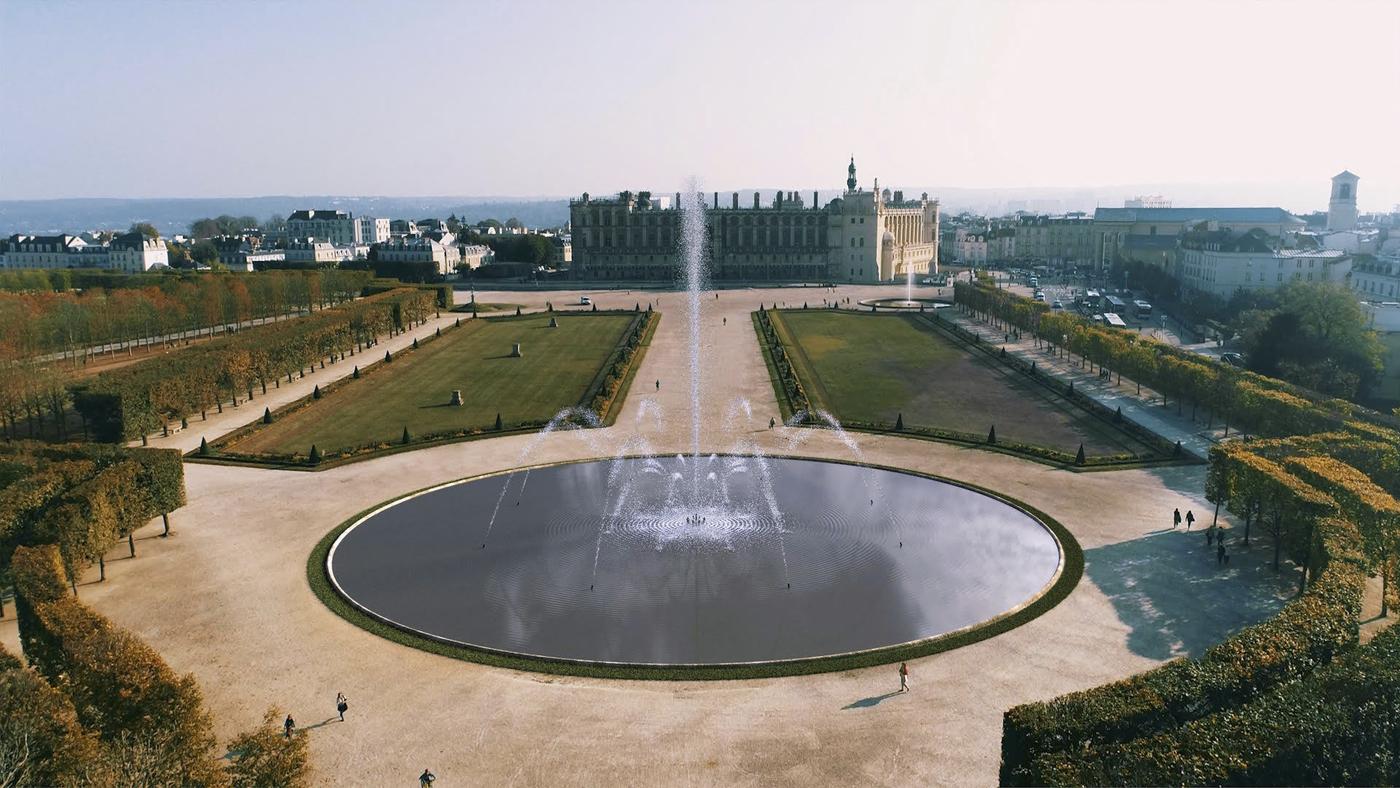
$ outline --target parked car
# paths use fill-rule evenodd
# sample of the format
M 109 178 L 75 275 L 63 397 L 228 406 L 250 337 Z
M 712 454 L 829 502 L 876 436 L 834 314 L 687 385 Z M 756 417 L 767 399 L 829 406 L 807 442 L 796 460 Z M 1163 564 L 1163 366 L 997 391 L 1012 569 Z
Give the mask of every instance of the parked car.
M 1227 352 L 1222 354 L 1221 359 L 1226 363 L 1239 368 L 1244 368 L 1246 365 L 1243 355 L 1237 352 Z
M 1055 300 L 1051 306 L 1052 310 L 1063 310 L 1065 305 L 1059 300 Z
M 592 302 L 590 296 L 584 295 L 579 297 L 579 305 L 590 305 Z

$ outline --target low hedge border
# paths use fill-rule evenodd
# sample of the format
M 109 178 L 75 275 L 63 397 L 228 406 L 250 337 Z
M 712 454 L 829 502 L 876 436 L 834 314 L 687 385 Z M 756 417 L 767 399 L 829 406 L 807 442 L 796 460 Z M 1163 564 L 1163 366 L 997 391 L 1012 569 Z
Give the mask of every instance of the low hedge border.
M 327 561 L 332 544 L 346 529 L 377 509 L 441 485 L 434 485 L 404 494 L 362 510 L 333 528 L 314 547 L 307 560 L 307 579 L 312 592 L 335 613 L 360 628 L 397 643 L 440 655 L 495 667 L 552 674 L 612 679 L 692 681 L 756 679 L 803 675 L 858 669 L 918 658 L 975 643 L 1014 629 L 1052 609 L 1076 588 L 1084 572 L 1084 555 L 1077 541 L 1062 524 L 1039 509 L 985 487 L 932 474 L 866 463 L 867 467 L 913 475 L 962 487 L 993 497 L 1035 518 L 1054 535 L 1063 552 L 1059 576 L 1037 597 L 1016 610 L 965 629 L 924 640 L 845 655 L 749 665 L 678 666 L 614 665 L 528 657 L 447 643 L 392 626 L 362 611 L 338 592 L 327 573 Z M 861 466 L 849 460 L 789 457 Z M 562 464 L 593 461 L 577 460 Z
M 324 453 L 320 462 L 313 465 L 305 454 L 256 454 L 231 451 L 225 447 L 264 427 L 260 418 L 208 443 L 209 454 L 201 454 L 198 448 L 185 454 L 185 461 L 205 464 L 258 467 L 285 470 L 320 471 L 348 464 L 409 451 L 455 443 L 536 432 L 548 424 L 548 420 L 512 423 L 498 430 L 488 427 L 471 428 L 415 435 L 409 443 L 382 441 Z M 659 316 L 655 313 L 642 313 L 653 317 L 644 331 L 638 348 L 629 361 L 629 367 L 601 422 L 605 426 L 614 423 L 631 382 L 655 331 Z M 274 420 L 309 406 L 315 400 L 314 395 L 308 394 L 272 412 Z M 323 397 L 358 380 L 346 375 L 319 388 Z M 442 337 L 431 335 L 420 340 L 419 348 L 407 347 L 390 356 L 395 360 Z M 509 320 L 538 318 L 540 313 L 475 318 L 479 320 Z M 360 370 L 361 380 L 385 367 L 382 358 Z M 471 325 L 474 321 L 469 319 L 445 328 L 443 334 Z M 589 314 L 636 314 L 632 311 L 613 310 Z M 604 367 L 614 359 L 610 356 Z
M 1353 546 L 1360 541 L 1354 525 L 1332 517 L 1318 523 L 1326 564 L 1309 590 L 1273 618 L 1242 630 L 1209 650 L 1198 660 L 1180 658 L 1133 677 L 1047 701 L 1016 706 L 1004 714 L 1000 782 L 1004 785 L 1038 785 L 1051 780 L 1046 768 L 1065 769 L 1058 757 L 1069 752 L 1072 761 L 1084 758 L 1087 746 L 1127 741 L 1169 729 L 1236 705 L 1279 685 L 1309 674 L 1357 644 L 1362 595 L 1366 579 L 1365 560 Z

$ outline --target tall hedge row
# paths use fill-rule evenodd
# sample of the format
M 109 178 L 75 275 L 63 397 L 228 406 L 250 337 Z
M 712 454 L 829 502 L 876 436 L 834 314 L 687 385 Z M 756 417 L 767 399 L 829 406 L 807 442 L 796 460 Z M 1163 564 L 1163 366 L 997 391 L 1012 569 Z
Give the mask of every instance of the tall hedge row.
M 1240 631 L 1196 660 L 1181 659 L 1119 682 L 1011 709 L 1004 716 L 1001 781 L 1008 784 L 1389 783 L 1397 777 L 1395 665 L 1397 636 L 1392 629 L 1365 647 L 1356 648 L 1362 594 L 1369 571 L 1392 562 L 1400 532 L 1400 438 L 1388 417 L 1274 381 L 1194 358 L 1135 336 L 1087 325 L 1076 317 L 1028 309 L 1014 296 L 963 284 L 958 301 L 994 317 L 1037 332 L 1040 337 L 1175 397 L 1209 404 L 1241 427 L 1277 438 L 1225 442 L 1212 449 L 1205 496 L 1243 520 L 1246 538 L 1252 528 L 1268 530 L 1277 556 L 1282 547 L 1301 567 L 1305 591 L 1273 619 Z M 1373 681 L 1381 688 L 1368 699 Z M 1379 665 L 1391 672 L 1377 678 Z
M 198 415 L 261 389 L 297 374 L 375 343 L 379 337 L 424 321 L 434 313 L 434 291 L 400 288 L 293 320 L 257 327 L 207 343 L 103 373 L 73 388 L 74 406 L 83 417 L 91 436 L 98 441 L 123 442 L 147 436 L 172 422 Z
M 218 784 L 224 778 L 214 753 L 212 723 L 193 675 L 177 676 L 152 648 L 65 593 L 62 560 L 55 545 L 16 549 L 12 562 L 20 608 L 20 633 L 31 668 L 70 699 L 80 723 L 108 741 L 149 741 L 157 744 L 161 761 L 158 768 L 166 784 L 197 785 Z
M 1233 706 L 1280 684 L 1306 675 L 1356 643 L 1362 594 L 1366 577 L 1355 527 L 1340 518 L 1324 518 L 1319 524 L 1324 565 L 1307 593 L 1285 607 L 1276 617 L 1241 631 L 1207 651 L 1199 660 L 1177 659 L 1155 669 L 1113 683 L 1039 703 L 1020 705 L 1005 713 L 1003 723 L 1001 783 L 1008 785 L 1035 785 L 1050 782 L 1049 764 L 1061 768 L 1058 756 L 1101 744 L 1127 741 L 1165 730 Z
M 1051 311 L 1041 303 L 986 284 L 959 282 L 954 287 L 956 303 L 991 319 L 1033 333 L 1040 341 L 1063 348 L 1105 368 L 1116 371 L 1167 396 L 1207 407 L 1230 423 L 1262 435 L 1283 436 L 1340 429 L 1347 420 L 1392 429 L 1397 424 L 1394 418 L 1338 399 L 1330 399 L 1278 380 L 1236 369 L 1229 365 L 1135 334 L 1100 326 L 1067 311 Z
M 14 548 L 40 544 L 57 544 L 70 577 L 97 560 L 106 550 L 156 516 L 167 514 L 185 504 L 185 490 L 180 452 L 168 449 L 133 449 L 95 444 L 49 445 L 30 443 L 0 444 L 0 454 L 27 471 L 0 489 L 0 576 L 4 575 Z
M 7 785 L 76 785 L 84 783 L 89 764 L 98 756 L 97 738 L 82 729 L 71 700 L 33 672 L 24 668 L 17 658 L 0 648 L 0 722 L 0 778 Z
M 1347 653 L 1303 681 L 1284 684 L 1253 701 L 1141 739 L 1048 755 L 1040 765 L 1039 776 L 1046 785 L 1393 785 L 1400 781 L 1400 629 L 1393 627 L 1382 632 L 1368 644 Z

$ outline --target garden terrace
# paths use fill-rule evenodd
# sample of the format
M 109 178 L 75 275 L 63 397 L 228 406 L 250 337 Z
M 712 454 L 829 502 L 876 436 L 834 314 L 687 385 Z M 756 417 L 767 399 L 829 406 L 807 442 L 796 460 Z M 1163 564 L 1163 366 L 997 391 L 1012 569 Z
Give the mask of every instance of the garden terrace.
M 205 457 L 253 462 L 307 464 L 313 444 L 321 461 L 359 457 L 425 443 L 469 438 L 542 427 L 563 410 L 577 405 L 594 412 L 602 422 L 612 417 L 657 314 L 648 312 L 607 312 L 564 314 L 546 312 L 522 316 L 468 319 L 394 358 L 391 364 L 377 364 L 268 415 L 268 423 L 255 423 L 210 445 Z M 461 405 L 450 404 L 454 390 L 461 392 Z M 521 357 L 511 357 L 516 343 L 522 347 Z

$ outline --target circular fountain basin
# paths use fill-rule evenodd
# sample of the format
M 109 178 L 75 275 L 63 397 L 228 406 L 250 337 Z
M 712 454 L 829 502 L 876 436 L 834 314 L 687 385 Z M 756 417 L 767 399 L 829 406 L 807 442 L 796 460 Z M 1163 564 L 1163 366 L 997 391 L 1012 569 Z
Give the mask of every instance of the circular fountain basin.
M 1024 606 L 1048 590 L 1062 570 L 1061 544 L 1043 523 L 1006 501 L 940 479 L 831 461 L 723 456 L 635 458 L 565 464 L 453 482 L 386 504 L 350 525 L 335 541 L 326 559 L 329 577 L 341 595 L 371 617 L 435 640 L 483 650 L 568 661 L 641 665 L 718 665 L 775 662 L 855 653 L 921 641 L 973 627 Z
M 931 310 L 949 308 L 953 305 L 950 301 L 932 298 L 879 298 L 858 301 L 861 306 L 889 309 L 910 310 L 926 309 Z

